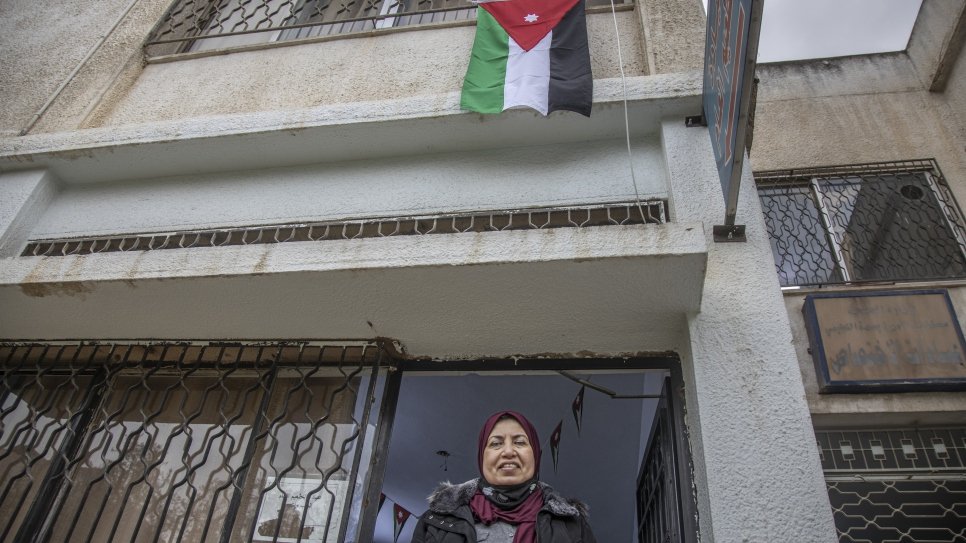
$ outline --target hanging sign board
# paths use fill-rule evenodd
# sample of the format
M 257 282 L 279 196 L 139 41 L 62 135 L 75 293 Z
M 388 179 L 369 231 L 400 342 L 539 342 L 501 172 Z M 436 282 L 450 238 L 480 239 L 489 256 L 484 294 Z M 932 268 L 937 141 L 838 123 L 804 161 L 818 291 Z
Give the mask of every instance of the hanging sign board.
M 863 292 L 807 295 L 803 309 L 810 345 L 821 392 L 892 392 L 922 390 L 966 390 L 966 343 L 947 291 L 943 290 Z
M 726 224 L 734 225 L 739 185 L 749 128 L 757 53 L 763 0 L 709 0 L 708 5 L 703 87 L 703 115 L 709 131 L 720 180 L 726 204 Z

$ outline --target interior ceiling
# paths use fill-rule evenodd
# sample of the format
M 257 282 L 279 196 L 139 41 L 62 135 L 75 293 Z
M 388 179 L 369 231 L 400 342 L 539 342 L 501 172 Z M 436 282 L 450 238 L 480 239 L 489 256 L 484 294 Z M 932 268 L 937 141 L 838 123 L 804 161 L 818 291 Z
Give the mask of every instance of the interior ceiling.
M 541 478 L 566 496 L 576 497 L 590 506 L 592 526 L 599 541 L 635 541 L 635 498 L 636 482 L 643 450 L 657 403 L 657 399 L 612 399 L 604 393 L 586 388 L 581 431 L 578 435 L 571 405 L 582 385 L 556 373 L 545 372 L 538 374 L 489 375 L 485 374 L 404 375 L 390 445 L 389 461 L 383 488 L 387 501 L 380 513 L 374 543 L 393 542 L 392 503 L 397 503 L 416 516 L 426 510 L 426 498 L 440 481 L 461 482 L 477 477 L 476 452 L 479 429 L 486 418 L 495 411 L 506 409 L 516 410 L 527 416 L 537 428 L 542 445 Z M 575 372 L 579 376 L 624 395 L 660 394 L 664 371 L 637 372 L 599 373 Z M 549 436 L 560 420 L 563 424 L 558 467 L 555 473 L 549 445 Z M 408 542 L 417 521 L 414 517 L 405 525 L 399 541 Z M 436 451 L 448 451 L 446 459 Z

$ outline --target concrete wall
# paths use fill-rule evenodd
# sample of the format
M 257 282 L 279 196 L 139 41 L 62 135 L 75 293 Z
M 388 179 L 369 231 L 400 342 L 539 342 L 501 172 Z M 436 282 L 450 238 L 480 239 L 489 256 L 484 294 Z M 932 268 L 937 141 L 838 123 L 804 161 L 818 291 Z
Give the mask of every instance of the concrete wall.
M 703 69 L 706 23 L 704 11 L 700 0 L 640 0 L 638 9 L 647 47 L 647 63 L 649 74 L 669 73 Z
M 0 4 L 0 32 L 3 54 L 0 58 L 0 92 L 4 106 L 0 111 L 0 135 L 14 135 L 27 125 L 33 115 L 46 101 L 84 58 L 89 50 L 97 44 L 99 37 L 110 29 L 114 21 L 112 15 L 123 11 L 129 0 L 104 0 L 98 10 L 89 9 L 90 3 L 84 0 L 67 0 L 54 5 L 26 0 L 3 0 Z
M 413 27 L 346 36 L 300 45 L 268 45 L 255 51 L 212 52 L 212 56 L 145 65 L 142 44 L 169 4 L 169 0 L 114 0 L 94 4 L 75 0 L 53 4 L 0 1 L 0 46 L 5 51 L 0 63 L 0 97 L 7 106 L 0 115 L 0 134 L 38 133 L 232 113 L 308 108 L 320 105 L 444 94 L 460 88 L 474 32 L 473 23 L 450 23 L 430 29 Z M 704 38 L 704 19 L 700 0 L 647 0 L 616 13 L 625 72 L 627 76 L 681 72 L 700 68 Z M 587 17 L 595 78 L 602 79 L 619 76 L 616 34 L 612 14 L 599 9 Z
M 325 105 L 443 94 L 460 89 L 468 61 L 476 26 L 470 23 L 455 27 L 376 33 L 300 45 L 282 46 L 148 65 L 132 87 L 115 102 L 102 105 L 90 125 L 114 125 L 220 114 L 305 108 Z M 619 77 L 614 23 L 610 12 L 588 15 L 588 36 L 592 53 L 592 68 L 595 78 Z M 625 72 L 629 77 L 646 74 L 639 21 L 633 11 L 621 11 L 618 16 Z
M 419 29 L 412 27 L 294 46 L 270 45 L 261 50 L 224 54 L 145 66 L 141 45 L 170 2 L 166 0 L 117 0 L 96 3 L 74 1 L 53 5 L 4 0 L 0 5 L 0 45 L 5 50 L 0 65 L 0 97 L 7 106 L 0 115 L 0 134 L 13 135 L 28 127 L 33 134 L 96 126 L 140 123 L 215 114 L 303 108 L 331 104 L 439 94 L 460 89 L 475 29 L 472 22 L 449 28 Z M 610 13 L 596 13 L 587 17 L 593 68 L 596 78 L 615 77 L 619 72 L 614 23 Z M 641 22 L 636 10 L 617 12 L 625 73 L 629 76 L 647 74 Z
M 106 0 L 102 1 L 68 0 L 50 3 L 19 0 L 1 0 L 0 5 L 0 47 L 3 51 L 0 61 L 0 99 L 5 104 L 0 116 L 0 135 L 16 135 L 23 129 L 31 127 L 30 133 L 74 129 L 84 124 L 86 118 L 112 89 L 130 84 L 141 71 L 143 57 L 141 45 L 150 30 L 170 3 L 170 0 Z
M 681 347 L 687 393 L 687 415 L 698 482 L 698 491 L 703 536 L 718 542 L 837 541 L 811 423 L 776 274 L 771 266 L 772 256 L 762 215 L 748 166 L 744 170 L 737 214 L 746 226 L 747 242 L 725 243 L 711 241 L 711 226 L 723 222 L 724 204 L 706 129 L 685 127 L 681 119 L 668 119 L 661 128 L 668 169 L 672 211 L 677 221 L 701 221 L 709 248 L 707 271 L 700 310 L 687 315 L 687 344 Z
M 819 394 L 814 360 L 809 351 L 808 337 L 802 310 L 806 293 L 795 292 L 786 294 L 785 303 L 791 325 L 792 335 L 810 410 L 817 426 L 825 427 L 848 426 L 871 426 L 892 425 L 911 426 L 937 424 L 950 425 L 966 424 L 966 394 L 951 392 L 942 393 L 936 392 L 873 394 Z M 938 286 L 948 288 L 960 323 L 966 322 L 966 288 L 955 284 Z M 899 287 L 880 287 L 849 288 L 849 290 L 881 290 Z
M 635 192 L 627 177 L 627 150 L 620 139 L 573 144 L 544 145 L 330 163 L 307 166 L 243 171 L 67 186 L 39 220 L 31 235 L 35 239 L 194 229 L 263 224 L 279 224 L 363 217 L 392 217 L 477 210 L 569 205 L 634 200 Z M 667 197 L 665 171 L 659 141 L 654 137 L 635 140 L 635 169 L 642 174 L 638 189 L 643 199 Z
M 759 71 L 760 83 L 752 159 L 756 170 L 780 169 L 926 158 L 935 158 L 960 204 L 966 201 L 966 76 L 961 44 L 950 51 L 951 36 L 963 16 L 964 1 L 925 0 L 906 52 L 761 65 Z M 874 425 L 961 424 L 966 420 L 966 395 L 954 393 L 854 394 L 819 394 L 815 371 L 801 310 L 805 292 L 786 293 L 785 304 L 791 328 L 794 347 L 809 406 L 817 427 Z M 949 288 L 961 322 L 966 316 L 966 293 L 959 283 L 937 285 Z M 944 62 L 951 64 L 944 88 L 929 90 Z M 932 283 L 911 283 L 904 287 L 937 287 Z
M 922 158 L 935 158 L 960 201 L 966 202 L 966 155 L 959 125 L 937 101 L 937 97 L 923 88 L 914 65 L 905 52 L 764 65 L 759 66 L 760 84 L 751 157 L 757 170 L 848 164 Z

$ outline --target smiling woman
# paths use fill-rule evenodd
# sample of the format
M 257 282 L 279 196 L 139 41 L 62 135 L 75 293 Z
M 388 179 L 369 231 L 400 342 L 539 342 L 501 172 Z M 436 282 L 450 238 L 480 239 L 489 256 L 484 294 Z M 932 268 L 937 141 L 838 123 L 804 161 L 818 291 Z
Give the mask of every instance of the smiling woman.
M 422 515 L 413 535 L 412 543 L 474 543 L 481 541 L 497 543 L 596 543 L 587 521 L 586 509 L 581 503 L 563 498 L 548 485 L 539 481 L 540 447 L 536 429 L 523 415 L 512 411 L 501 411 L 490 416 L 484 424 L 479 437 L 478 466 L 482 477 L 459 485 L 445 483 L 439 486 L 430 498 L 429 511 Z

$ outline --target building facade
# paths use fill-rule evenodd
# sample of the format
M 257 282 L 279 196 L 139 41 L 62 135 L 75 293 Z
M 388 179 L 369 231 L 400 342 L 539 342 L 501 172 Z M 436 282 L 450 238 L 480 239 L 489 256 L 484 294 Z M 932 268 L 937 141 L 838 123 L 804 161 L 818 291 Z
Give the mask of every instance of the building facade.
M 474 35 L 474 10 L 460 2 L 118 0 L 48 4 L 0 0 L 3 42 L 0 159 L 0 358 L 3 364 L 0 446 L 0 541 L 405 541 L 434 483 L 475 477 L 475 432 L 487 413 L 509 406 L 532 415 L 542 435 L 560 445 L 552 461 L 545 452 L 541 477 L 588 502 L 600 541 L 886 541 L 886 532 L 851 532 L 847 519 L 925 540 L 919 529 L 961 525 L 964 474 L 966 393 L 955 390 L 966 371 L 945 379 L 945 390 L 832 392 L 821 387 L 804 310 L 817 293 L 947 292 L 956 317 L 966 314 L 961 202 L 966 196 L 966 70 L 962 53 L 966 21 L 963 1 L 925 0 L 906 52 L 761 65 L 753 141 L 737 208 L 747 242 L 715 243 L 711 229 L 723 219 L 724 204 L 706 127 L 686 126 L 685 117 L 700 114 L 705 20 L 699 0 L 651 0 L 586 6 L 595 89 L 592 117 L 514 110 L 488 117 L 459 110 L 459 91 Z M 859 242 L 845 223 L 836 234 L 815 202 L 844 181 L 872 186 L 875 179 L 939 214 L 928 231 Z M 925 486 L 904 489 L 888 506 L 913 520 L 899 526 L 842 498 L 879 490 L 847 486 L 874 476 L 886 490 L 904 478 Z M 846 450 L 904 450 L 908 439 L 916 456 L 946 461 L 885 468 L 846 462 Z M 849 216 L 864 217 L 857 193 L 876 217 L 875 191 L 837 191 Z M 918 251 L 945 255 L 926 267 L 904 266 Z M 867 254 L 870 245 L 896 257 L 884 264 Z M 928 536 L 954 542 L 955 529 L 940 528 Z M 900 433 L 896 447 L 881 444 L 888 432 Z

